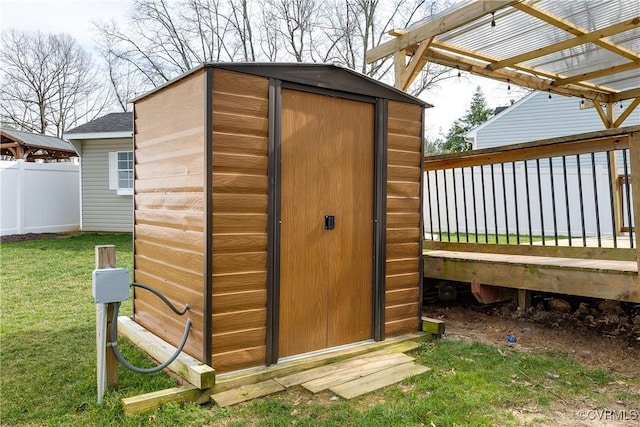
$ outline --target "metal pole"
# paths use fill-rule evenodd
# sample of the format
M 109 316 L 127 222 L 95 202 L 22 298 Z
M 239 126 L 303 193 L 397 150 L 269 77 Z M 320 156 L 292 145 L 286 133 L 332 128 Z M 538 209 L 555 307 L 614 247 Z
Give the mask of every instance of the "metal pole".
M 103 402 L 103 398 L 106 387 L 106 341 L 107 319 L 107 304 L 97 303 L 96 306 L 96 338 L 97 360 L 97 402 L 100 406 Z

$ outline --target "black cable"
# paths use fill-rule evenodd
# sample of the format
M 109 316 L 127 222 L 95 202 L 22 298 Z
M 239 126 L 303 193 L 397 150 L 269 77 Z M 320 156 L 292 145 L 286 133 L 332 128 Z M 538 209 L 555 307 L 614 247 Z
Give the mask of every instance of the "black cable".
M 131 365 L 122 355 L 119 351 L 117 341 L 117 322 L 120 304 L 120 302 L 116 302 L 114 308 L 111 327 L 110 330 L 110 340 L 108 344 L 112 347 L 114 353 L 118 361 L 124 365 L 127 368 L 135 372 L 145 374 L 157 372 L 165 368 L 175 360 L 182 351 L 186 343 L 191 327 L 191 320 L 187 319 L 185 330 L 183 334 L 182 339 L 175 353 L 166 361 L 160 365 L 152 368 L 141 368 Z M 188 305 L 184 311 L 188 310 Z M 161 299 L 165 300 L 167 299 L 163 298 Z
M 139 283 L 133 282 L 130 286 L 139 287 L 146 290 L 151 292 L 160 298 L 166 305 L 170 307 L 173 312 L 179 315 L 184 315 L 190 308 L 188 304 L 185 305 L 182 311 L 180 311 L 163 295 L 158 291 L 148 286 Z

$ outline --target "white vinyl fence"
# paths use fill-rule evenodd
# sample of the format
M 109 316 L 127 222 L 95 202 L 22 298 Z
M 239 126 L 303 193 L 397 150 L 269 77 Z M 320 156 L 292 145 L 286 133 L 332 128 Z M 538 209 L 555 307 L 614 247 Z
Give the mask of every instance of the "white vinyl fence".
M 514 234 L 539 236 L 544 232 L 547 237 L 556 234 L 563 236 L 581 236 L 584 232 L 586 236 L 609 236 L 613 234 L 611 193 L 607 166 L 595 165 L 595 185 L 592 167 L 581 167 L 580 180 L 575 162 L 566 168 L 566 186 L 565 181 L 565 170 L 562 166 L 553 168 L 553 175 L 548 167 L 541 168 L 539 176 L 533 161 L 526 169 L 521 161 L 514 167 L 510 164 L 504 166 L 504 176 L 501 165 L 490 166 L 432 171 L 425 173 L 424 200 L 424 222 L 426 235 L 442 233 Z M 629 214 L 626 193 L 623 187 L 624 200 L 623 207 L 624 225 L 628 225 Z
M 34 163 L 19 161 L 0 161 L 0 235 L 71 231 L 80 229 L 80 196 L 79 165 L 68 163 Z

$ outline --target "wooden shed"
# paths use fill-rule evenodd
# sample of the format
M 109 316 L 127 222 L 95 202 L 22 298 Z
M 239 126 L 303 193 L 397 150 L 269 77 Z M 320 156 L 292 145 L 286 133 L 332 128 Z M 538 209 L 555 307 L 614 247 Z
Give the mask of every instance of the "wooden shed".
M 290 357 L 411 332 L 419 330 L 421 276 L 422 139 L 425 102 L 353 71 L 333 65 L 218 63 L 204 65 L 135 100 L 135 195 L 135 281 L 157 288 L 176 305 L 189 304 L 193 326 L 184 351 L 221 373 L 272 364 Z M 135 289 L 134 320 L 158 336 L 177 346 L 186 323 L 146 290 Z

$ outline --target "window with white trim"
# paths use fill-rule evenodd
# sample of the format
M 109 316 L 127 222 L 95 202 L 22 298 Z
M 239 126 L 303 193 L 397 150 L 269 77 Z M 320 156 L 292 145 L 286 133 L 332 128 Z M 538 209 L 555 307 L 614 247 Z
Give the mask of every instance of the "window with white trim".
M 116 190 L 118 195 L 132 195 L 133 191 L 134 171 L 133 172 L 134 164 L 133 151 L 109 152 L 109 190 Z

